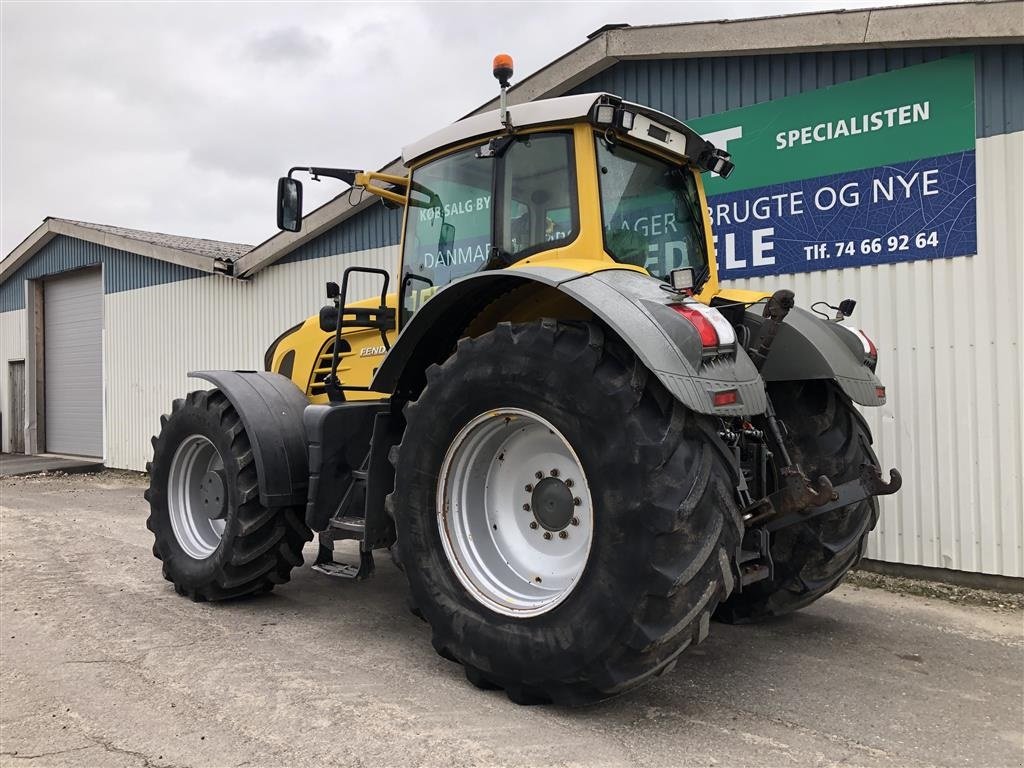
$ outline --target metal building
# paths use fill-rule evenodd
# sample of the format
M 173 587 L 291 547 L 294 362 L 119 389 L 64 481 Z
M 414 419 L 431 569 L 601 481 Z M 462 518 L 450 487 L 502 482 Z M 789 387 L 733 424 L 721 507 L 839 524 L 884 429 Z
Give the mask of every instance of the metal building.
M 881 376 L 890 387 L 888 406 L 868 412 L 882 464 L 901 467 L 906 482 L 900 494 L 887 498 L 868 555 L 879 560 L 1024 578 L 1024 500 L 1022 320 L 1017 311 L 1024 267 L 1024 2 L 1005 0 L 645 27 L 609 26 L 511 89 L 510 102 L 605 90 L 670 113 L 717 137 L 750 172 L 738 188 L 709 182 L 721 274 L 751 288 L 791 287 L 801 303 L 858 298 L 855 320 L 879 345 Z M 395 269 L 400 216 L 370 199 L 354 203 L 344 194 L 306 217 L 301 234 L 281 233 L 254 247 L 49 219 L 0 263 L 0 401 L 3 449 L 101 455 L 108 466 L 143 469 L 160 413 L 189 387 L 184 372 L 197 368 L 258 368 L 263 350 L 280 331 L 317 310 L 325 282 L 351 263 Z M 908 204 L 889 217 L 895 222 L 942 222 L 874 236 L 870 211 L 856 190 L 890 201 L 904 193 Z M 837 238 L 832 222 L 814 224 L 830 237 L 802 241 L 810 217 L 792 207 L 797 197 L 850 217 L 847 237 Z M 925 141 L 902 142 L 899 133 L 879 129 L 903 124 L 920 120 Z M 853 132 L 864 156 L 826 149 L 832 139 Z M 866 107 L 878 93 L 907 95 L 889 114 Z M 835 119 L 790 121 L 831 110 Z

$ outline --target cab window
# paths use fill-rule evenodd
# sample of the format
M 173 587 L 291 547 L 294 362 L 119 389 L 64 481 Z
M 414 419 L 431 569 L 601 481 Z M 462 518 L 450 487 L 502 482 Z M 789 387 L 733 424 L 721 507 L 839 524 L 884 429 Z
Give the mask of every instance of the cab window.
M 403 258 L 402 300 L 404 313 L 412 313 L 438 289 L 454 280 L 482 269 L 488 260 L 491 248 L 492 193 L 494 170 L 494 161 L 476 158 L 476 147 L 453 154 L 430 163 L 415 171 L 407 214 Z
M 698 190 L 691 170 L 623 145 L 610 144 L 598 137 L 597 154 L 605 249 L 615 261 L 645 267 L 653 276 L 664 279 L 674 268 L 691 267 L 698 271 L 707 267 L 706 238 Z
M 574 162 L 571 135 L 564 133 L 527 134 L 515 140 L 503 157 L 499 174 L 499 203 L 508 199 L 509 204 L 500 204 L 502 226 L 499 247 L 512 262 L 546 249 L 566 244 L 574 238 L 579 230 L 575 191 Z
M 418 168 L 413 175 L 405 229 L 401 299 L 403 323 L 438 290 L 453 281 L 480 270 L 502 268 L 544 250 L 564 245 L 577 236 L 579 230 L 572 136 L 567 132 L 546 132 L 517 136 L 492 157 L 477 157 L 477 147 L 462 150 Z

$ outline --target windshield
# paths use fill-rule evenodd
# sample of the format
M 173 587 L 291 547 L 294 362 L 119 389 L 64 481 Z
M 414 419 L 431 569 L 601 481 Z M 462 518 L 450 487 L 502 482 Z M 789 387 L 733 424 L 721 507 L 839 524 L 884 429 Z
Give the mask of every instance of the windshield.
M 691 171 L 665 160 L 639 152 L 623 145 L 612 145 L 598 137 L 597 152 L 605 249 L 618 262 L 644 267 L 655 277 L 664 280 L 673 269 L 693 267 L 697 275 L 705 270 L 708 263 L 702 213 L 698 190 Z

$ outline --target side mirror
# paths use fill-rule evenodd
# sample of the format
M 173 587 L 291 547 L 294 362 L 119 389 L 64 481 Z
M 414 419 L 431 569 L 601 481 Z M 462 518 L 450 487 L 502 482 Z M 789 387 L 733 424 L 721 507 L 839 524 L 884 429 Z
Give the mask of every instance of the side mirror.
M 294 232 L 300 232 L 302 219 L 302 184 L 298 180 L 287 177 L 281 177 L 278 183 L 277 206 L 277 225 L 279 229 Z

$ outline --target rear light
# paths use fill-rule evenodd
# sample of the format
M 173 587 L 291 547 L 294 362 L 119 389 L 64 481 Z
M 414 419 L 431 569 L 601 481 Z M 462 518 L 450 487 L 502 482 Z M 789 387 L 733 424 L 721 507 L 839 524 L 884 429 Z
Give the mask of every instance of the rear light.
M 712 402 L 715 407 L 722 407 L 735 404 L 739 402 L 738 391 L 734 389 L 729 390 L 716 391 L 712 393 Z
M 695 327 L 699 334 L 703 348 L 718 348 L 719 340 L 718 334 L 713 324 L 701 313 L 691 306 L 675 304 L 670 305 L 672 309 L 685 318 Z
M 875 390 L 876 398 L 884 400 L 886 397 L 886 388 L 883 386 L 876 386 Z
M 730 323 L 715 309 L 695 302 L 684 304 L 668 304 L 669 308 L 673 310 L 687 320 L 697 331 L 700 337 L 702 346 L 706 355 L 712 355 L 732 350 L 735 346 L 736 340 L 735 332 Z
M 852 326 L 843 326 L 852 332 L 860 339 L 865 355 L 873 360 L 877 360 L 878 356 L 877 348 L 873 341 L 860 329 Z

